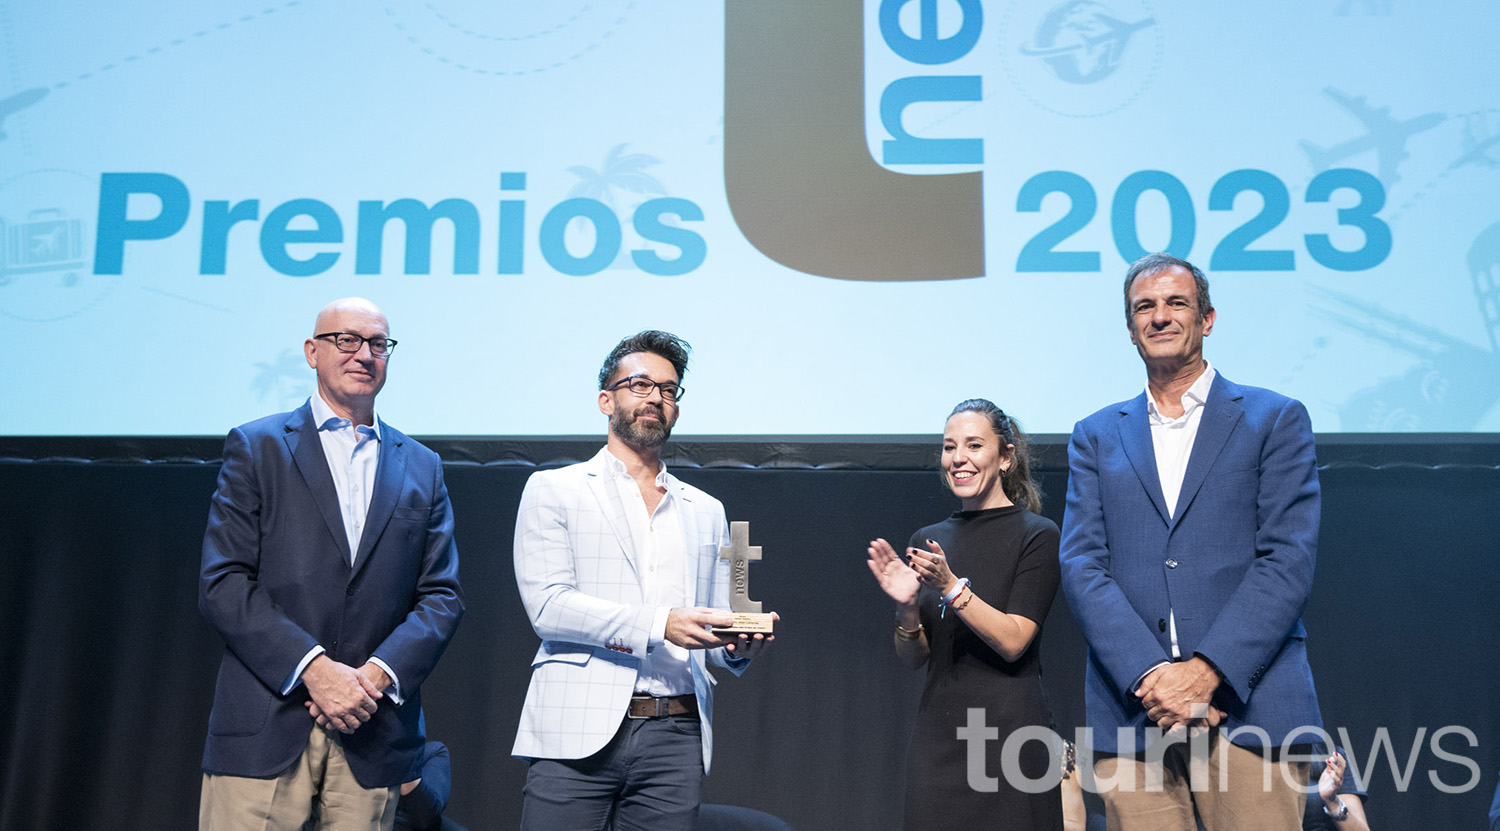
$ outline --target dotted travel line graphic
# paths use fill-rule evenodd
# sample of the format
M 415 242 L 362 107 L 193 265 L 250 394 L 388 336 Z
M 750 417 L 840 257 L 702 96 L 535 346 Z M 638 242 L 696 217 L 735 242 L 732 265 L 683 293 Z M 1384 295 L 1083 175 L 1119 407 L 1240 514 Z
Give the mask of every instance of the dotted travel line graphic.
M 12 93 L 23 89 L 18 58 L 19 51 L 16 45 L 16 32 L 11 19 L 10 6 L 6 3 L 0 3 L 0 32 L 3 32 L 3 47 L 7 56 L 6 67 L 8 78 L 8 90 Z M 30 132 L 24 125 L 24 120 L 13 119 L 6 130 L 12 138 L 18 139 L 22 155 L 27 157 L 31 156 Z
M 455 21 L 437 9 L 434 3 L 428 1 L 425 5 L 435 18 L 461 34 L 480 40 L 511 42 L 530 40 L 555 34 L 571 26 L 585 16 L 591 9 L 589 5 L 584 5 L 568 20 L 533 33 L 514 36 L 490 35 L 475 31 Z M 389 5 L 386 12 L 390 12 Z
M 51 90 L 61 90 L 131 64 L 242 25 L 260 20 L 281 11 L 303 5 L 304 0 L 289 0 L 278 6 L 272 6 L 168 41 L 49 85 Z M 28 322 L 50 323 L 76 316 L 97 306 L 114 292 L 119 281 L 114 277 L 101 278 L 91 275 L 95 293 L 86 297 L 81 306 L 56 314 L 26 313 L 7 308 L 0 308 L 0 315 Z M 8 6 L 0 2 L 0 28 L 3 32 L 3 45 L 9 57 L 6 69 L 13 89 L 25 89 L 27 85 L 19 83 L 20 76 L 15 45 L 15 30 Z M 67 174 L 90 179 L 94 178 L 77 171 L 58 169 L 41 169 L 27 172 L 0 182 L 0 192 L 24 176 L 52 174 Z M 22 152 L 29 155 L 31 147 L 28 132 L 23 126 L 24 120 L 12 121 L 12 132 L 19 138 Z
M 412 45 L 424 54 L 455 69 L 480 75 L 502 77 L 525 76 L 560 68 L 580 59 L 597 48 L 601 42 L 608 39 L 623 23 L 636 6 L 636 2 L 632 0 L 625 7 L 617 19 L 597 35 L 596 39 L 577 52 L 548 64 L 520 70 L 507 70 L 489 69 L 454 60 L 426 44 L 409 28 L 398 19 L 396 11 L 388 4 L 384 8 L 394 27 L 403 34 Z M 427 8 L 437 19 L 454 30 L 470 37 L 483 40 L 509 42 L 531 40 L 554 34 L 572 25 L 592 8 L 585 5 L 569 20 L 550 28 L 526 35 L 507 37 L 481 34 L 462 27 L 434 9 L 432 3 L 426 3 Z
M 0 3 L 0 32 L 3 32 L 3 44 L 7 58 L 6 65 L 9 85 L 12 89 L 20 87 L 20 80 L 18 58 L 18 51 L 15 47 L 15 31 L 12 23 L 9 4 Z
M 84 81 L 116 69 L 122 66 L 166 51 L 244 24 L 256 21 L 281 11 L 302 5 L 304 0 L 289 0 L 280 6 L 269 7 L 259 12 L 246 14 L 238 18 L 173 39 L 165 44 L 151 47 L 138 54 L 129 55 L 113 63 L 105 64 L 91 71 L 82 73 L 70 79 L 53 84 L 52 89 L 62 89 L 72 84 Z

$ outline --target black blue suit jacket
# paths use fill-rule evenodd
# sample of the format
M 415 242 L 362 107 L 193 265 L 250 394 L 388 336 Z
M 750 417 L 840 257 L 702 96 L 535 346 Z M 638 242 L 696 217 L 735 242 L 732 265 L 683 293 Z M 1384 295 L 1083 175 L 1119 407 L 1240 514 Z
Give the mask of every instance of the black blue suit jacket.
M 1313 435 L 1307 411 L 1299 402 L 1265 389 L 1235 385 L 1219 374 L 1211 385 L 1173 516 L 1167 513 L 1155 460 L 1145 394 L 1101 410 L 1076 424 L 1069 445 L 1070 472 L 1060 554 L 1064 592 L 1089 644 L 1086 683 L 1087 712 L 1095 749 L 1117 751 L 1116 728 L 1133 732 L 1136 751 L 1143 747 L 1148 719 L 1132 688 L 1153 665 L 1172 659 L 1168 617 L 1174 614 L 1181 655 L 1207 657 L 1224 677 L 1213 702 L 1228 714 L 1224 729 L 1234 743 L 1250 746 L 1277 745 L 1303 727 L 1322 728 L 1300 618 L 1311 589 L 1320 517 L 1320 496 Z M 1317 742 L 1315 734 L 1292 738 L 1297 742 Z
M 377 472 L 363 536 L 352 560 L 332 478 L 308 403 L 300 408 L 245 424 L 228 434 L 203 546 L 198 606 L 225 641 L 202 763 L 207 773 L 265 778 L 280 774 L 305 750 L 313 723 L 304 706 L 309 694 L 300 683 L 286 696 L 279 692 L 309 650 L 320 644 L 331 659 L 357 667 L 376 655 L 399 677 L 403 704 L 383 697 L 370 721 L 351 734 L 339 736 L 354 776 L 365 787 L 387 787 L 415 778 L 424 742 L 420 689 L 446 647 L 463 613 L 452 512 L 437 454 L 382 422 Z

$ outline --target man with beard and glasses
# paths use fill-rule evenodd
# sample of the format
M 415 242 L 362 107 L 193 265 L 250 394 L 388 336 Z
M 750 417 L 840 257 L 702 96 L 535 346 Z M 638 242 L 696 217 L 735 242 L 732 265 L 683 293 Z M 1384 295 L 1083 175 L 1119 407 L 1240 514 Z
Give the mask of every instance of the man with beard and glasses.
M 598 408 L 610 419 L 606 445 L 590 461 L 531 475 L 520 501 L 514 543 L 514 562 L 520 594 L 541 641 L 512 754 L 529 760 L 522 829 L 692 829 L 698 812 L 702 776 L 708 772 L 712 745 L 712 684 L 706 668 L 710 663 L 739 675 L 774 637 L 714 634 L 710 627 L 729 625 L 729 565 L 718 554 L 730 537 L 722 503 L 668 473 L 660 453 L 678 417 L 690 346 L 675 335 L 650 329 L 621 341 L 608 355 L 599 374 Z

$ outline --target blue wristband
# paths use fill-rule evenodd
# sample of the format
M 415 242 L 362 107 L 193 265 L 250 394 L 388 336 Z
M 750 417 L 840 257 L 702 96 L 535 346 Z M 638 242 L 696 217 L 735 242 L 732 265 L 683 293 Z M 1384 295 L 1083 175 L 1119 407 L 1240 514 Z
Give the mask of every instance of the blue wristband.
M 961 595 L 965 587 L 969 586 L 970 582 L 969 578 L 959 578 L 953 590 L 949 593 L 943 596 L 940 601 L 940 618 L 945 617 L 946 608 Z

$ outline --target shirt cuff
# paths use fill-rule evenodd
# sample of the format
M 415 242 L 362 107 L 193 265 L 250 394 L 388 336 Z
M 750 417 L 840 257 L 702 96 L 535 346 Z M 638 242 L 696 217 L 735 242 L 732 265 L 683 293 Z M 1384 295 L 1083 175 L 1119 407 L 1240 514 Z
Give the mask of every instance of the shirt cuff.
M 301 683 L 301 675 L 309 663 L 316 657 L 326 651 L 321 645 L 315 645 L 301 660 L 284 683 L 280 692 L 283 696 L 288 694 Z
M 659 607 L 656 611 L 648 638 L 648 652 L 660 646 L 665 640 L 665 629 L 671 609 L 667 607 Z
M 1149 668 L 1137 678 L 1131 686 L 1129 690 L 1132 694 L 1136 692 L 1146 677 L 1158 668 L 1169 665 L 1171 661 L 1160 661 Z
M 401 693 L 399 679 L 395 672 L 384 661 L 377 657 L 371 656 L 368 661 L 375 664 L 381 668 L 391 680 L 391 684 L 387 689 L 382 691 L 398 706 L 404 703 Z

